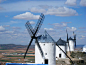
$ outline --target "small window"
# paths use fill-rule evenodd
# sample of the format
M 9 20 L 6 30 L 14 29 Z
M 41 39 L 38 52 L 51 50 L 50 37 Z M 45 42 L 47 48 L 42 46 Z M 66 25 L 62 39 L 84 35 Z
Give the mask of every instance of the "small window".
M 44 54 L 47 55 L 47 53 Z

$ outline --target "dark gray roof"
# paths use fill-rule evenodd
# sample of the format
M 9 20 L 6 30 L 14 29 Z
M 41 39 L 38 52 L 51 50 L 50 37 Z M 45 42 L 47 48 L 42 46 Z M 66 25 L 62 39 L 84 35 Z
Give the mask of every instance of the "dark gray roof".
M 44 34 L 37 37 L 38 41 L 38 42 L 47 43 L 54 43 L 55 42 L 51 36 L 45 31 Z
M 75 40 L 71 38 L 71 37 L 67 40 L 73 40 Z
M 60 38 L 57 42 L 56 44 L 59 45 L 65 46 L 66 45 L 66 41 L 65 41 Z

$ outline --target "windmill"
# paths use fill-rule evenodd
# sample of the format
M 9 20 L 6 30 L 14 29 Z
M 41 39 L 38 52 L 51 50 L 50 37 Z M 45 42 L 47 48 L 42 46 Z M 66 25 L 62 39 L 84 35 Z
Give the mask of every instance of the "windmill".
M 39 48 L 42 58 L 43 56 L 43 52 L 37 39 L 37 33 L 39 30 L 42 24 L 45 17 L 44 14 L 41 13 L 41 14 L 36 25 L 34 29 L 33 28 L 30 23 L 31 22 L 26 22 L 26 24 L 25 25 L 31 37 L 31 39 L 25 53 L 24 58 L 25 59 L 27 52 L 29 48 L 30 47 L 33 40 L 34 38 L 36 40 L 38 48 Z
M 68 33 L 66 28 L 67 38 L 68 48 L 70 53 L 71 53 L 70 48 L 68 37 Z

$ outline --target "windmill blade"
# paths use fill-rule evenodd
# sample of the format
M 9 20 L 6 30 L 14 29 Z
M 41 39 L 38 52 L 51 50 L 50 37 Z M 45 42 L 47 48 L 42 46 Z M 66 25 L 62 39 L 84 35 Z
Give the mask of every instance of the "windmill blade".
M 29 21 L 27 21 L 25 25 L 31 37 L 32 35 L 33 37 L 34 31 Z
M 67 43 L 68 41 L 68 33 L 66 28 L 67 38 Z
M 42 24 L 45 17 L 44 14 L 41 14 L 37 23 L 34 29 L 35 33 L 34 31 L 34 35 L 36 35 L 40 28 Z
M 24 58 L 25 59 L 27 52 L 33 40 L 33 38 L 32 38 L 29 44 L 25 53 Z
M 75 45 L 76 48 L 76 34 L 74 37 Z
M 73 64 L 74 64 L 70 57 L 59 47 L 60 46 L 56 44 L 61 51 L 69 58 L 72 63 Z
M 30 35 L 30 36 L 34 35 L 32 33 L 26 24 L 25 25 L 26 27 L 28 32 Z
M 37 45 L 41 54 L 42 57 L 44 57 L 43 52 L 39 43 L 37 39 L 36 37 L 36 39 Z
M 76 46 L 76 33 L 75 35 L 73 30 L 73 34 L 75 43 L 75 48 Z
M 76 40 L 75 42 L 75 48 L 76 46 Z

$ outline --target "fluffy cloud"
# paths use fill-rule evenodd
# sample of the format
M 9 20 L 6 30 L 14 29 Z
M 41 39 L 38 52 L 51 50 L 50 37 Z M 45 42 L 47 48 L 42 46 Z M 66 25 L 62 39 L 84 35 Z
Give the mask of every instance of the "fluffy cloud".
M 19 27 L 12 27 L 12 29 L 22 29 Z
M 3 1 L 1 0 L 0 0 L 1 3 Z
M 48 5 L 39 5 L 40 8 L 45 9 L 52 8 L 52 6 Z
M 66 7 L 57 7 L 59 8 L 54 8 L 48 9 L 46 13 L 44 14 L 48 15 L 49 13 L 49 15 L 62 16 L 77 16 L 79 14 L 75 11 L 77 10 L 70 9 Z
M 0 26 L 0 31 L 4 31 L 6 29 L 2 26 Z
M 2 7 L 0 7 L 0 10 L 6 10 Z
M 75 31 L 78 30 L 74 27 L 69 28 L 71 27 L 67 27 L 67 30 L 70 31 Z
M 85 6 L 86 6 L 86 0 L 81 0 L 80 5 Z
M 33 7 L 35 8 L 31 8 L 30 11 L 32 12 L 39 13 L 43 13 L 47 11 L 44 9 L 40 9 Z
M 62 22 L 61 24 L 57 23 L 52 24 L 56 27 L 66 27 L 67 25 L 67 23 Z
M 44 28 L 44 30 L 50 30 L 51 31 L 55 29 L 51 28 Z
M 29 12 L 24 13 L 19 15 L 14 16 L 13 19 L 18 19 L 31 20 L 38 19 L 39 17 L 39 15 L 34 15 Z
M 7 1 L 5 0 L 0 0 L 0 3 L 4 1 Z
M 35 24 L 35 22 L 34 21 L 30 21 L 30 24 Z
M 71 6 L 77 5 L 76 4 L 76 0 L 68 0 L 64 3 Z

